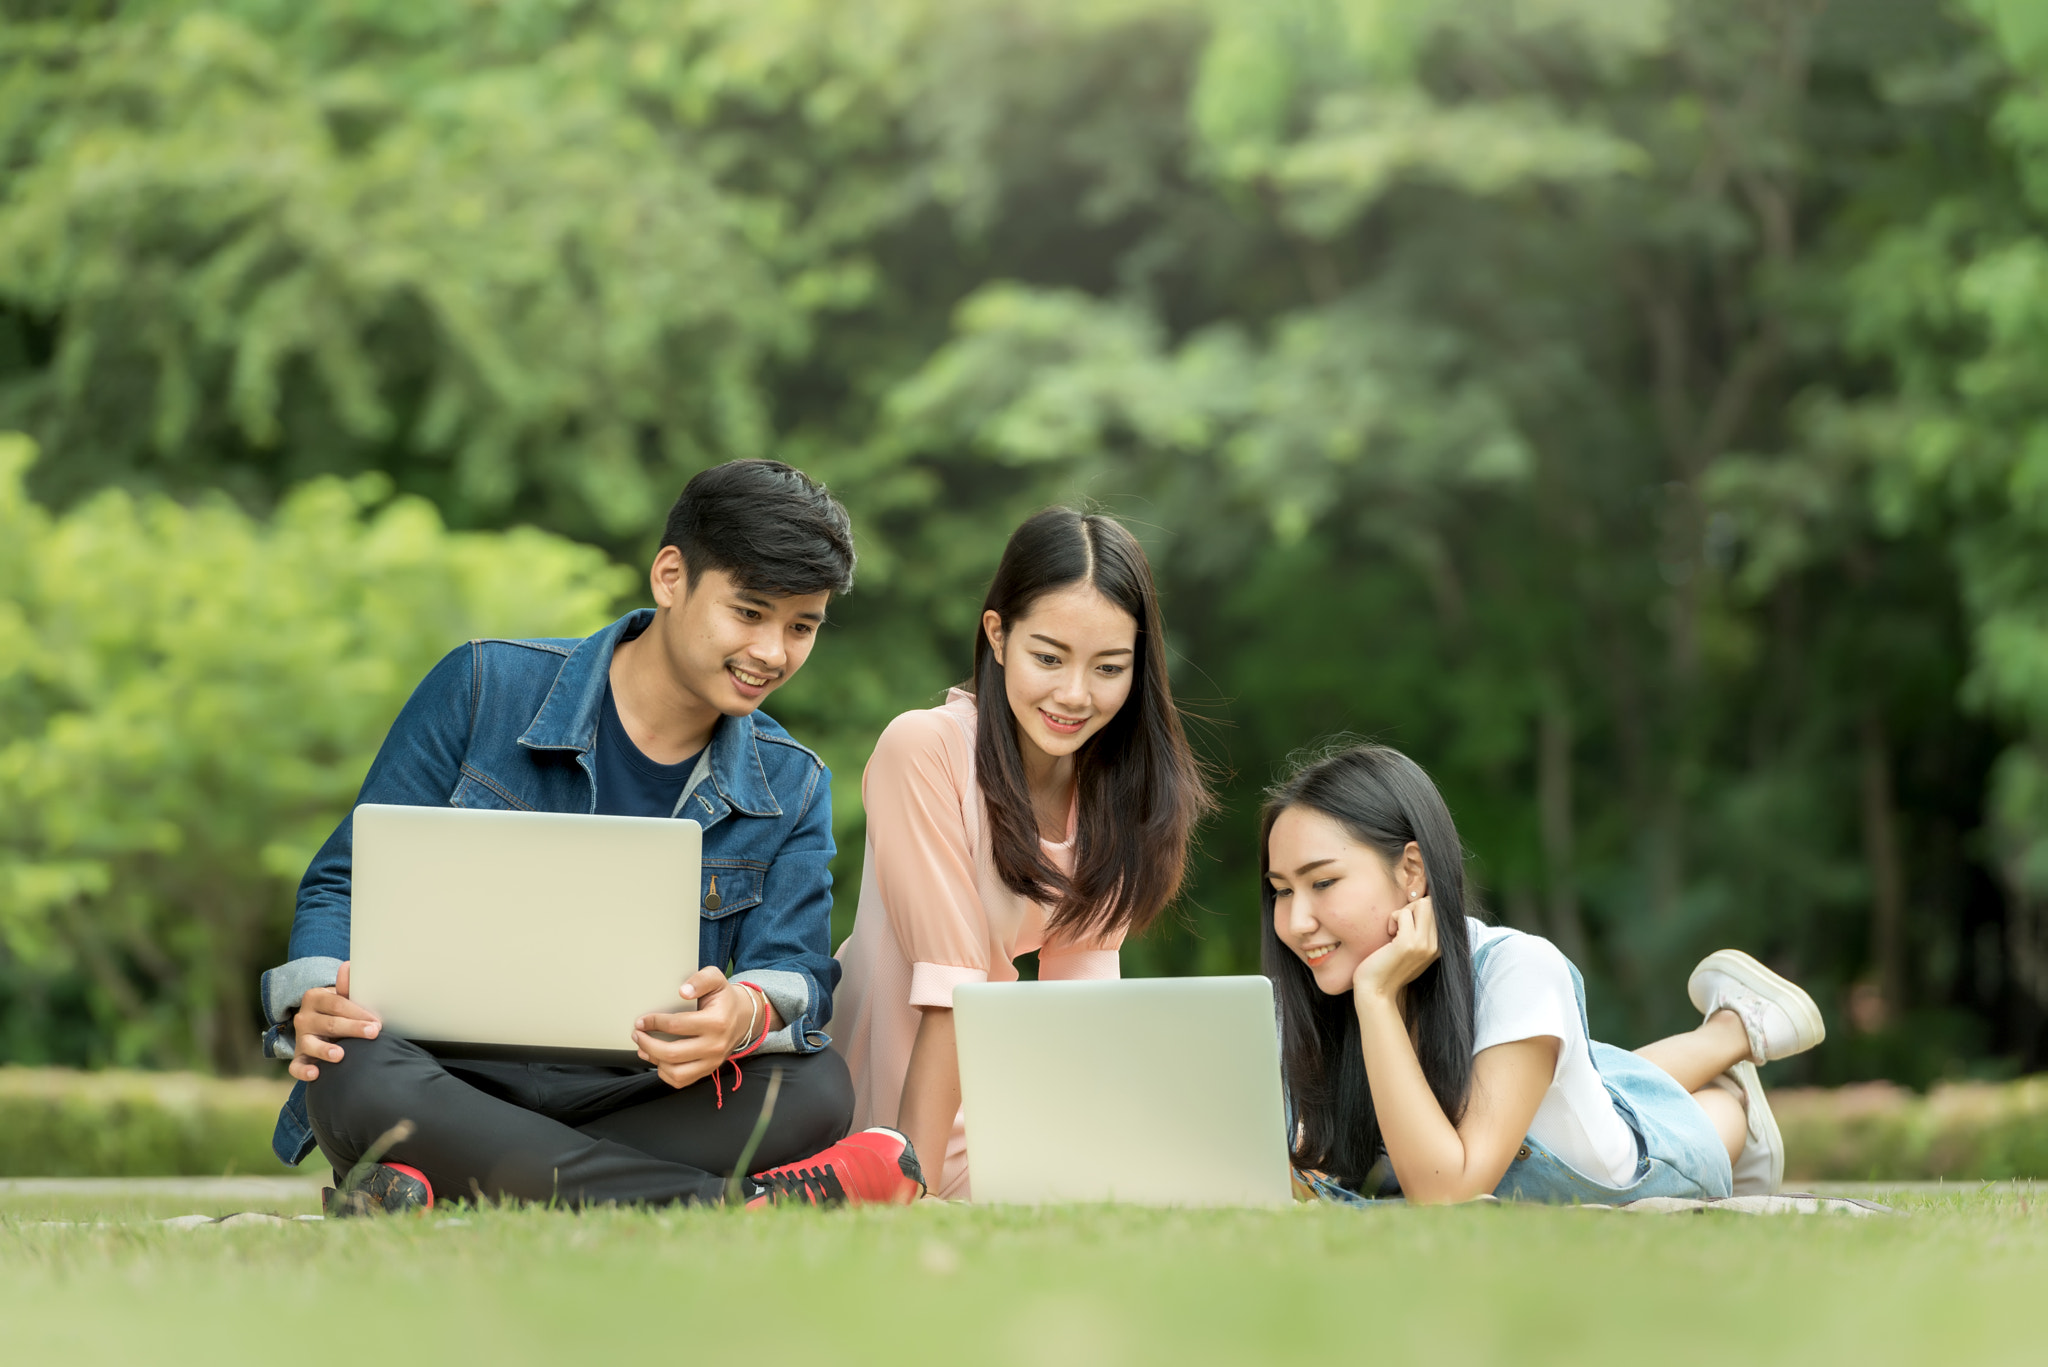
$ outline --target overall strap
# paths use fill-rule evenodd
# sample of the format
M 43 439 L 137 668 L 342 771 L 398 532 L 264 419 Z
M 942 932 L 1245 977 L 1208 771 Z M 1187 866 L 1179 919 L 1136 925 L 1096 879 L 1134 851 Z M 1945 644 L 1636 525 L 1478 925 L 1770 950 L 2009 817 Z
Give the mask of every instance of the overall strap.
M 1475 994 L 1486 962 L 1496 947 L 1507 942 L 1510 937 L 1520 936 L 1526 933 L 1507 927 L 1494 927 L 1496 933 L 1473 952 L 1473 966 Z M 1592 1058 L 1590 1027 L 1587 1015 L 1585 991 L 1581 971 L 1568 957 L 1563 955 L 1570 973 L 1582 1027 L 1582 1036 L 1587 1042 L 1588 1058 Z

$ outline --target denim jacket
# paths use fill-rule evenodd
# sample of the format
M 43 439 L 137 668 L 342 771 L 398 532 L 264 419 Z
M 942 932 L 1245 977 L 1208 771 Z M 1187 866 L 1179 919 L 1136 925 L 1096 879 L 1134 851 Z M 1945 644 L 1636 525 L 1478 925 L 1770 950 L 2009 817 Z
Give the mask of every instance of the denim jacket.
M 699 960 L 761 987 L 787 1024 L 762 1044 L 762 1052 L 816 1052 L 830 1043 L 823 1031 L 840 971 L 830 952 L 832 828 L 829 770 L 765 714 L 721 718 L 674 814 L 703 826 L 703 914 Z M 402 709 L 370 769 L 357 801 L 367 803 L 589 813 L 596 804 L 593 754 L 614 647 L 646 630 L 654 613 L 643 608 L 586 639 L 474 640 L 450 653 L 425 678 Z M 287 963 L 262 974 L 261 997 L 268 1017 L 265 1053 L 285 1059 L 294 1051 L 290 1022 L 306 990 L 332 985 L 349 953 L 352 813 L 320 848 L 300 883 Z M 294 1088 L 279 1118 L 272 1146 L 283 1162 L 297 1164 L 314 1148 L 302 1082 Z

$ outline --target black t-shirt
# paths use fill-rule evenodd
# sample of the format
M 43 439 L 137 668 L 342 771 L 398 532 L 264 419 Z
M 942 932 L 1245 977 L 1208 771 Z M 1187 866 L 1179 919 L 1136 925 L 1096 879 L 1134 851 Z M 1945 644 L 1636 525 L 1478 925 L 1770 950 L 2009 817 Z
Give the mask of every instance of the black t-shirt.
M 597 788 L 595 812 L 600 814 L 671 818 L 702 752 L 675 764 L 659 764 L 645 756 L 631 740 L 619 716 L 611 688 L 607 683 L 593 762 Z

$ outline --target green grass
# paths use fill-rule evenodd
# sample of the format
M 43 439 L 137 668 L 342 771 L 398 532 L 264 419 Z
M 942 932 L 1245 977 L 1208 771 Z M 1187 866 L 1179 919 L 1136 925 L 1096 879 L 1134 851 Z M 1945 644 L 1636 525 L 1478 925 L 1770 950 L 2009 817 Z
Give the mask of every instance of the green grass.
M 2048 1281 L 2048 1192 L 2025 1185 L 1899 1195 L 1905 1218 L 1657 1216 L 1513 1207 L 1204 1213 L 1109 1209 L 1036 1212 L 933 1206 L 876 1211 L 444 1212 L 419 1218 L 183 1232 L 143 1225 L 40 1227 L 44 1218 L 137 1218 L 138 1204 L 79 1197 L 0 1195 L 0 1325 L 11 1363 L 105 1362 L 659 1362 L 1052 1364 L 1329 1362 L 1335 1364 L 2039 1363 L 2048 1346 L 2038 1289 Z

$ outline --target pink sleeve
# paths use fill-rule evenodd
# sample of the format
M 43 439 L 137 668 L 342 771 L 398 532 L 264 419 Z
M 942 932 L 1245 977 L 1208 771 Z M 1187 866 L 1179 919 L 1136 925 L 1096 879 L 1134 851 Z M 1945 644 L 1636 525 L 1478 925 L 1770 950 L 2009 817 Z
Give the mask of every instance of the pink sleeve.
M 881 735 L 864 774 L 862 789 L 875 886 L 903 954 L 912 966 L 910 1005 L 951 1008 L 954 986 L 987 980 L 989 929 L 977 885 L 961 807 L 968 777 L 965 738 L 954 720 L 930 710 L 900 715 Z
M 1125 932 L 1120 928 L 1110 934 L 1072 945 L 1047 945 L 1040 950 L 1038 976 L 1041 981 L 1075 980 L 1112 980 L 1120 978 L 1120 948 Z

